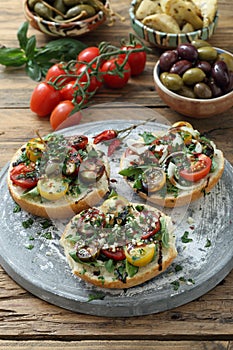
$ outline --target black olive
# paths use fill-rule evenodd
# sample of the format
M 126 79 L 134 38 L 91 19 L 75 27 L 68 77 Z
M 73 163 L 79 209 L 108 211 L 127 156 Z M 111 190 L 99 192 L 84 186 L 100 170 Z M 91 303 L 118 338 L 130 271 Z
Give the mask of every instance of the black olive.
M 97 181 L 101 178 L 104 173 L 105 169 L 105 165 L 104 164 L 101 160 L 95 158 L 92 158 L 85 160 L 81 163 L 79 171 L 79 175 L 81 180 L 86 183 L 92 183 Z
M 79 259 L 83 261 L 94 261 L 98 257 L 100 250 L 97 245 L 94 245 L 93 243 L 93 245 L 81 247 L 77 250 L 76 254 Z
M 165 173 L 162 168 L 156 167 L 152 167 L 150 168 L 149 168 L 143 173 L 142 178 L 142 183 L 143 189 L 144 191 L 149 193 L 151 192 L 155 192 L 159 190 L 164 186 L 166 181 L 166 177 Z

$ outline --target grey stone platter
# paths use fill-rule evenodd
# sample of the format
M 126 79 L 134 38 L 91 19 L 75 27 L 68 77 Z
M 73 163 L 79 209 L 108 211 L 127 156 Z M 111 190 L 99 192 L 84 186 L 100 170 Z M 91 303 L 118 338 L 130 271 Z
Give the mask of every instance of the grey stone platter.
M 8 191 L 6 181 L 8 165 L 0 172 L 0 228 L 0 262 L 3 268 L 13 280 L 34 295 L 50 303 L 75 312 L 94 315 L 112 317 L 124 317 L 146 315 L 172 309 L 176 307 L 192 301 L 206 293 L 217 285 L 232 270 L 233 264 L 233 211 L 232 207 L 233 189 L 233 168 L 227 160 L 225 169 L 221 180 L 209 195 L 185 207 L 172 209 L 160 208 L 172 217 L 175 227 L 178 255 L 169 269 L 157 277 L 141 285 L 126 290 L 108 290 L 92 286 L 72 275 L 59 242 L 60 235 L 67 221 L 56 221 L 50 222 L 50 226 L 46 227 L 47 222 L 43 218 L 34 217 L 23 211 L 14 213 L 15 204 Z M 121 129 L 132 125 L 133 121 L 117 120 L 105 120 L 98 122 L 82 124 L 62 130 L 65 135 L 85 134 L 91 137 L 106 129 Z M 118 174 L 121 148 L 110 158 L 112 187 L 132 201 L 139 202 L 139 198 L 131 192 L 128 186 Z M 136 138 L 139 132 L 166 129 L 166 125 L 155 122 L 149 122 L 132 131 L 128 138 Z M 182 239 L 185 232 L 190 241 L 185 244 Z

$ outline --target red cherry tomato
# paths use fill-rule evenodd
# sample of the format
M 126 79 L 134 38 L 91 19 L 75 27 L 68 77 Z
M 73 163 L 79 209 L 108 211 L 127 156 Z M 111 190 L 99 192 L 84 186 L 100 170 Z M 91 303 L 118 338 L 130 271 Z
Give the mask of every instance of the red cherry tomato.
M 76 82 L 75 80 L 74 80 L 65 85 L 60 91 L 61 95 L 61 99 L 64 100 L 68 100 L 72 101 L 74 99 L 75 93 L 79 89 L 78 86 L 74 86 Z M 76 98 L 76 102 L 79 103 L 83 100 L 83 97 L 81 95 L 77 95 Z M 88 102 L 85 99 L 84 103 Z
M 136 76 L 142 73 L 144 70 L 146 62 L 147 56 L 145 51 L 142 51 L 138 52 L 133 52 L 128 55 L 128 60 L 127 60 L 131 68 L 131 74 L 132 76 Z M 138 49 L 142 48 L 142 45 L 141 44 L 138 44 L 134 45 L 126 45 L 121 48 L 121 50 L 128 51 L 134 49 Z M 126 56 L 127 55 L 122 53 L 122 54 L 119 55 L 120 58 L 125 59 Z
M 17 165 L 10 171 L 10 178 L 13 183 L 17 186 L 19 186 L 23 188 L 28 189 L 35 187 L 37 184 L 38 180 L 35 174 L 35 171 L 34 166 L 30 165 L 31 164 L 27 165 L 23 163 L 21 163 Z
M 69 146 L 71 146 L 71 147 L 76 149 L 77 150 L 81 150 L 85 149 L 88 143 L 88 137 L 84 135 L 78 135 L 70 137 L 69 138 Z
M 155 235 L 161 228 L 160 220 L 159 219 L 157 215 L 155 215 L 151 212 L 149 212 L 147 219 L 149 225 L 149 229 L 147 231 L 143 232 L 142 239 L 147 239 Z
M 102 249 L 101 251 L 107 258 L 112 259 L 118 261 L 123 260 L 125 259 L 125 255 L 124 250 L 123 248 L 118 248 L 114 251 L 111 249 Z
M 87 90 L 88 92 L 92 92 L 96 91 L 101 87 L 102 83 L 101 78 L 96 76 L 96 74 L 94 75 L 91 74 L 92 70 L 91 68 L 87 68 L 87 66 L 86 65 L 82 65 L 78 68 L 77 73 L 78 76 L 82 75 L 79 80 L 80 83 L 84 83 L 84 84 L 88 82 L 89 85 Z M 95 68 L 95 66 L 92 67 Z M 90 82 L 89 80 L 90 78 Z
M 51 114 L 50 119 L 50 123 L 53 130 L 55 130 L 67 119 L 74 108 L 74 104 L 69 100 L 67 100 L 59 103 L 54 109 Z
M 182 170 L 180 172 L 180 176 L 186 180 L 188 181 L 195 182 L 200 180 L 206 176 L 210 171 L 212 163 L 211 159 L 207 156 L 203 154 L 201 154 L 197 156 L 197 160 L 191 163 L 190 167 Z
M 61 98 L 60 91 L 55 89 L 54 87 L 49 84 L 45 82 L 40 82 L 35 88 L 32 93 L 30 102 L 30 106 L 31 110 L 39 116 L 44 117 L 50 114 L 55 107 L 61 100 Z
M 63 75 L 64 76 L 60 78 L 55 82 L 63 85 L 67 83 L 73 79 L 72 77 L 65 77 L 69 72 L 64 69 L 62 64 L 60 63 L 56 63 L 58 64 L 55 64 L 51 67 L 48 70 L 45 79 L 48 83 L 48 81 L 54 82 L 56 78 L 60 76 L 61 75 Z
M 96 57 L 100 55 L 100 52 L 98 47 L 94 47 L 94 46 L 92 47 L 88 47 L 80 52 L 78 55 L 77 60 L 80 61 L 89 63 L 90 62 Z
M 114 59 L 110 59 L 105 62 L 104 63 L 101 68 L 101 72 L 103 73 L 103 79 L 106 85 L 111 88 L 115 89 L 124 87 L 127 83 L 131 75 L 131 69 L 129 63 L 125 62 L 124 66 L 122 65 L 124 61 L 122 58 L 112 58 Z M 122 73 L 117 73 L 117 68 Z

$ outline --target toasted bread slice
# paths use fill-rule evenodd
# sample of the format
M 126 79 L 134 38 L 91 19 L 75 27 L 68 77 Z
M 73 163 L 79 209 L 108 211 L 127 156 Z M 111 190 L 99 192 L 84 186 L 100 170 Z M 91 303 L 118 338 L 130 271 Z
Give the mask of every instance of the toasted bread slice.
M 7 180 L 10 193 L 12 197 L 21 208 L 30 213 L 37 216 L 49 218 L 64 218 L 71 217 L 77 213 L 98 203 L 108 191 L 109 187 L 109 176 L 110 170 L 107 158 L 101 153 L 99 156 L 104 166 L 104 170 L 101 177 L 95 181 L 88 183 L 83 183 L 80 179 L 80 175 L 78 172 L 74 177 L 74 173 L 69 176 L 63 176 L 62 172 L 59 175 L 60 179 L 65 177 L 64 181 L 68 181 L 69 185 L 69 189 L 61 198 L 48 200 L 49 199 L 43 197 L 38 191 L 38 185 L 31 189 L 26 189 L 14 183 L 11 177 L 11 172 L 20 161 L 19 160 L 24 154 L 24 160 L 29 161 L 25 154 L 25 150 L 28 144 L 24 144 L 14 155 L 10 163 Z M 79 191 L 71 191 L 71 185 L 76 181 L 79 186 Z M 88 157 L 88 150 L 93 149 L 93 145 L 88 144 L 86 150 L 87 150 L 86 154 Z M 38 176 L 43 178 L 43 172 Z M 48 176 L 48 181 L 52 177 Z M 41 156 L 42 159 L 44 153 Z
M 141 253 L 143 257 L 134 256 L 128 257 L 126 252 L 126 257 L 117 261 L 112 258 L 102 254 L 102 248 L 111 250 L 106 242 L 104 230 L 100 228 L 100 220 L 95 221 L 98 225 L 99 240 L 95 244 L 99 244 L 100 254 L 96 257 L 89 261 L 80 261 L 77 254 L 79 243 L 77 236 L 80 232 L 80 220 L 86 217 L 90 216 L 90 212 L 83 212 L 74 216 L 66 227 L 60 241 L 64 249 L 65 255 L 73 274 L 90 283 L 99 287 L 114 289 L 132 287 L 143 283 L 155 277 L 167 269 L 177 255 L 175 240 L 171 218 L 167 216 L 160 211 L 149 205 L 145 205 L 137 204 L 140 209 L 140 213 L 138 212 L 136 203 L 128 203 L 127 207 L 130 208 L 129 214 L 131 218 L 131 228 L 136 225 L 141 221 L 141 228 L 137 232 L 137 238 L 146 233 L 145 230 L 150 229 L 146 222 L 142 223 L 144 212 L 148 212 L 163 222 L 162 228 L 153 236 L 148 239 L 132 238 L 130 243 L 125 241 L 122 244 L 122 236 L 119 249 L 130 251 L 130 244 L 136 245 L 138 249 L 146 253 Z M 97 210 L 107 215 L 113 215 L 113 209 L 114 205 L 112 201 L 118 201 L 118 197 L 114 197 L 111 201 L 107 200 Z M 153 259 L 146 261 L 147 247 L 154 249 Z M 125 224 L 119 224 L 119 229 L 123 232 L 130 223 L 126 218 Z M 124 206 L 117 209 L 118 217 L 121 217 L 126 210 Z M 115 247 L 113 251 L 117 252 L 118 248 L 117 242 L 110 244 Z M 110 230 L 109 235 L 116 230 L 116 222 Z M 91 225 L 95 226 L 93 220 Z M 116 210 L 114 214 L 116 218 Z
M 161 157 L 158 162 L 158 167 L 163 171 L 166 167 L 166 180 L 162 188 L 157 191 L 153 191 L 145 190 L 136 184 L 135 178 L 128 176 L 124 176 L 129 168 L 135 163 L 128 150 L 125 151 L 122 157 L 120 165 L 121 170 L 120 173 L 122 174 L 129 185 L 139 196 L 148 201 L 163 207 L 171 207 L 188 205 L 191 202 L 200 198 L 205 194 L 211 191 L 213 187 L 217 184 L 221 177 L 224 170 L 224 157 L 222 151 L 216 148 L 215 144 L 211 141 L 203 137 L 203 143 L 200 135 L 197 130 L 193 130 L 192 126 L 186 126 L 181 124 L 177 127 L 173 127 L 174 132 L 185 137 L 193 137 L 186 145 L 180 136 L 175 138 L 176 142 L 182 141 L 183 143 L 174 146 L 174 141 L 173 141 L 173 146 L 167 142 L 164 149 L 162 144 L 158 147 Z M 185 155 L 189 152 L 188 150 L 190 145 L 196 148 L 195 152 L 189 154 L 189 157 L 196 156 L 203 151 L 204 152 L 204 148 L 208 147 L 210 149 L 206 152 L 211 152 L 211 156 L 212 166 L 209 172 L 203 177 L 196 181 L 183 181 L 181 178 L 181 185 L 179 184 L 179 180 L 174 180 L 173 176 L 169 178 L 169 174 L 165 164 L 169 161 L 174 159 L 177 153 L 181 153 Z M 141 165 L 144 173 L 146 168 L 151 166 L 151 164 L 143 164 L 137 165 L 137 159 L 136 161 L 136 168 L 140 169 Z M 168 151 L 170 147 L 180 147 L 179 152 L 173 152 L 173 154 Z M 154 155 L 158 157 L 156 153 L 156 149 L 155 145 L 147 145 L 148 149 L 152 146 L 152 150 L 154 146 Z M 154 134 L 158 139 L 157 143 L 160 143 L 159 139 L 164 136 L 162 135 Z M 177 167 L 173 165 L 174 171 L 179 171 Z M 169 135 L 170 131 L 169 130 L 164 135 Z M 152 168 L 155 166 L 152 163 Z M 142 142 L 143 147 L 145 146 Z M 137 158 L 138 155 L 134 156 Z M 167 152 L 165 156 L 165 151 Z M 139 177 L 139 182 L 141 181 Z

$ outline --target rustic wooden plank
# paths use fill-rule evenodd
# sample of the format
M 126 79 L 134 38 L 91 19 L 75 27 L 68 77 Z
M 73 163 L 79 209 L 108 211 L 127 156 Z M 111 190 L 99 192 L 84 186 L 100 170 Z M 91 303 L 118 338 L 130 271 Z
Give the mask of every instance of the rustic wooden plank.
M 185 350 L 189 349 L 198 350 L 232 350 L 232 343 L 227 341 L 213 342 L 190 341 L 172 342 L 150 341 L 142 341 L 144 340 L 137 341 L 131 340 L 133 341 L 96 341 L 64 342 L 44 341 L 42 345 L 40 342 L 34 341 L 21 342 L 9 341 L 0 341 L 1 350 L 7 350 L 11 349 L 16 348 L 20 350 L 48 350 L 46 349 L 55 350 L 65 349 L 70 350 L 107 350 L 111 349 L 118 350 L 139 350 L 143 349 L 150 350 Z
M 49 340 L 53 340 L 57 338 L 63 337 L 67 340 L 90 340 L 99 338 L 104 339 L 148 339 L 179 340 L 191 338 L 198 340 L 200 339 L 225 340 L 232 338 L 232 330 L 233 298 L 232 294 L 233 272 L 221 283 L 215 288 L 197 300 L 175 309 L 157 314 L 140 317 L 128 318 L 110 318 L 98 317 L 76 313 L 54 306 L 33 296 L 29 293 L 23 290 L 4 273 L 0 270 L 0 318 L 2 322 L 0 324 L 0 337 L 7 337 L 10 339 L 17 339 L 26 340 L 35 338 L 40 339 L 45 338 Z

